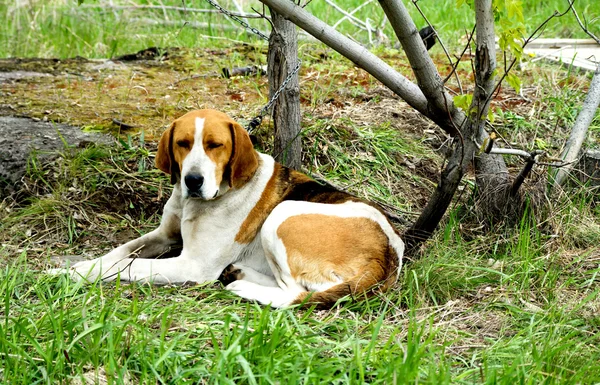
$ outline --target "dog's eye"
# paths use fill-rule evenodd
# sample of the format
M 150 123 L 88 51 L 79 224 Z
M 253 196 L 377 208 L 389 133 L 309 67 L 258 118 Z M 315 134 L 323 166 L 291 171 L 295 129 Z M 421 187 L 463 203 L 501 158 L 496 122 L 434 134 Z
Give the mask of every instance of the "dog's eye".
M 223 146 L 223 144 L 222 143 L 210 142 L 207 145 L 207 146 L 209 149 L 213 149 Z
M 190 147 L 190 142 L 187 140 L 178 140 L 176 143 L 178 146 L 184 148 L 189 149 Z

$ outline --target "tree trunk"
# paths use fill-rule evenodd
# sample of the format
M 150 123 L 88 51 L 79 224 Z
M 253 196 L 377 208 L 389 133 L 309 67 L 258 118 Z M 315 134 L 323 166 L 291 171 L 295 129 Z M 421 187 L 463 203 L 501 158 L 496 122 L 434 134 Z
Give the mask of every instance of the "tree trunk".
M 301 149 L 300 126 L 301 121 L 300 104 L 300 96 L 298 74 L 295 74 L 279 97 L 274 106 L 272 112 L 274 124 L 274 146 L 273 155 L 277 161 L 293 169 L 301 169 Z M 271 99 L 298 63 L 297 50 L 297 35 L 296 26 L 281 15 L 271 9 L 271 18 L 273 26 L 269 41 L 268 64 L 269 95 Z
M 554 175 L 553 186 L 559 186 L 563 184 L 566 179 L 579 155 L 589 127 L 594 117 L 596 109 L 600 103 L 600 64 L 599 64 L 592 79 L 591 83 L 582 108 L 578 115 L 564 149 L 561 158 L 567 164 L 563 167 L 553 171 L 552 174 Z

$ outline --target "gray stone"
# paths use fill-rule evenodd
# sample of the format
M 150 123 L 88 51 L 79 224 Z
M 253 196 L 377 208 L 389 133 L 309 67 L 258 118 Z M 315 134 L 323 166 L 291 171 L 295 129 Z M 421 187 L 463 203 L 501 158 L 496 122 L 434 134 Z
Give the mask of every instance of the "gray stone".
M 8 80 L 18 80 L 36 77 L 48 77 L 53 75 L 45 73 L 26 71 L 13 71 L 9 72 L 0 72 L 0 82 Z
M 109 144 L 114 142 L 114 138 L 109 135 L 97 133 L 84 133 L 80 128 L 63 124 L 39 121 L 26 118 L 0 116 L 0 193 L 13 192 L 15 184 L 23 177 L 26 171 L 28 158 L 34 150 L 38 158 L 43 161 L 49 161 L 56 158 L 61 150 L 65 150 L 65 142 L 70 147 L 84 147 L 88 144 L 94 143 L 103 144 Z

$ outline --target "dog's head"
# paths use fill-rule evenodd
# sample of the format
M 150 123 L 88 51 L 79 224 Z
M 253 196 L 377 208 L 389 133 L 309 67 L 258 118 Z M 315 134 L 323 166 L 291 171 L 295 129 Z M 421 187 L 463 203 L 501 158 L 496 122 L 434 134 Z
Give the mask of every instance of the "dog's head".
M 214 110 L 205 109 L 190 112 L 175 120 L 163 134 L 160 140 L 155 163 L 158 168 L 171 176 L 171 184 L 181 183 L 183 198 L 198 198 L 204 200 L 211 200 L 222 194 L 230 188 L 238 188 L 245 184 L 254 174 L 258 166 L 258 155 L 254 149 L 248 133 L 237 123 L 225 114 Z

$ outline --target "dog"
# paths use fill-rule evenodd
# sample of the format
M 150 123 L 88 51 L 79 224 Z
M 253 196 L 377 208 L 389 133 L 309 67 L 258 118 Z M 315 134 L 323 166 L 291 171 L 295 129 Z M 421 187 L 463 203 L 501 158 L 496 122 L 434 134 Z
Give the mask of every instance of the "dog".
M 374 288 L 386 289 L 396 281 L 401 267 L 404 243 L 387 218 L 378 208 L 351 195 L 315 181 L 304 174 L 276 163 L 272 157 L 255 150 L 247 132 L 226 114 L 213 110 L 205 109 L 190 112 L 175 120 L 161 136 L 155 160 L 157 168 L 170 175 L 173 191 L 164 207 L 162 219 L 158 228 L 113 250 L 102 257 L 73 265 L 69 271 L 73 277 L 90 281 L 116 279 L 164 284 L 192 282 L 201 283 L 221 279 L 227 289 L 244 298 L 275 307 L 310 303 L 322 308 L 332 307 L 341 297 L 373 293 Z M 177 246 L 182 247 L 180 255 L 170 258 L 156 259 L 168 250 Z

